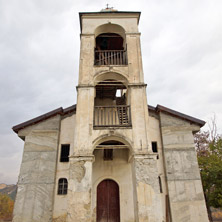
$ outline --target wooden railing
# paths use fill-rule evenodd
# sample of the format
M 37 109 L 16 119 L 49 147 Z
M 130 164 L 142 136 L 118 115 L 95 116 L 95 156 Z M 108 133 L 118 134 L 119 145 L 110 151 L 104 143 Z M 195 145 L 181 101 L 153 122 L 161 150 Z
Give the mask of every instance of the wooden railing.
M 94 127 L 127 127 L 131 126 L 131 113 L 130 106 L 124 105 L 119 105 L 117 106 L 95 106 L 94 109 Z
M 126 65 L 128 64 L 127 57 L 127 51 L 125 50 L 95 50 L 95 65 Z

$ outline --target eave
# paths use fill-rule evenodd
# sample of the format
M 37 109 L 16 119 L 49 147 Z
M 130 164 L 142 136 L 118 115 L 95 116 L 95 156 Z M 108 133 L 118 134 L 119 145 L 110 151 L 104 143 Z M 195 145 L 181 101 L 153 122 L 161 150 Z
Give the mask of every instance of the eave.
M 49 112 L 32 119 L 24 122 L 15 126 L 12 127 L 13 131 L 16 133 L 18 133 L 18 131 L 32 125 L 34 125 L 45 120 L 57 115 L 61 115 L 63 116 L 70 113 L 74 112 L 75 114 L 76 109 L 76 105 L 74 105 L 64 109 L 61 107 Z

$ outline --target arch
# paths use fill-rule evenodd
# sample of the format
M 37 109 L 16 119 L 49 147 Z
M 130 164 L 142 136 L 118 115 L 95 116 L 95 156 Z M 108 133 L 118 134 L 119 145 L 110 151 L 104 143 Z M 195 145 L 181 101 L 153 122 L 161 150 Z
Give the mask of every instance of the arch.
M 125 30 L 122 26 L 115 24 L 110 23 L 106 23 L 106 24 L 101 25 L 96 28 L 95 29 L 94 33 L 95 37 L 95 41 L 94 43 L 96 47 L 96 38 L 100 35 L 106 33 L 112 33 L 117 34 L 122 37 L 123 41 L 123 47 L 126 48 L 126 37 Z
M 111 221 L 120 222 L 120 198 L 119 185 L 113 180 L 109 179 L 105 179 L 98 184 L 97 189 L 97 198 L 96 217 L 96 221 L 98 222 L 107 221 Z
M 96 28 L 94 32 L 95 36 L 95 38 L 99 35 L 103 33 L 111 33 L 109 32 L 115 33 L 119 35 L 124 39 L 125 39 L 125 30 L 122 26 L 115 24 L 110 23 L 106 23 L 106 24 L 101 25 Z
M 109 179 L 115 181 L 118 185 L 121 192 L 121 190 L 120 181 L 116 178 L 114 176 L 108 175 L 104 175 L 100 177 L 95 180 L 93 184 L 93 187 L 97 188 L 98 185 L 104 180 Z
M 117 81 L 122 82 L 127 88 L 128 84 L 128 80 L 127 77 L 123 74 L 115 72 L 110 72 L 104 71 L 106 72 L 101 72 L 96 74 L 94 77 L 94 85 L 97 85 L 98 83 L 103 81 L 107 79 L 113 79 Z
M 111 140 L 119 142 L 124 144 L 128 146 L 128 148 L 130 151 L 130 152 L 134 151 L 132 149 L 132 142 L 124 136 L 119 134 L 115 134 L 117 133 L 110 135 L 109 134 L 105 134 L 98 137 L 93 141 L 93 145 L 92 154 L 94 150 L 95 150 L 96 146 L 107 141 L 111 141 Z

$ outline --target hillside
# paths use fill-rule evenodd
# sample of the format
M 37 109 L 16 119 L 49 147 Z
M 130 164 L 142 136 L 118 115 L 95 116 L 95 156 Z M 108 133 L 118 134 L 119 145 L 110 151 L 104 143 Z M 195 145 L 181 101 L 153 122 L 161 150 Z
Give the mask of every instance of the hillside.
M 3 183 L 1 184 L 0 185 L 0 193 L 5 194 L 7 194 L 14 202 L 16 194 L 17 186 L 13 184 L 12 185 L 8 185 Z

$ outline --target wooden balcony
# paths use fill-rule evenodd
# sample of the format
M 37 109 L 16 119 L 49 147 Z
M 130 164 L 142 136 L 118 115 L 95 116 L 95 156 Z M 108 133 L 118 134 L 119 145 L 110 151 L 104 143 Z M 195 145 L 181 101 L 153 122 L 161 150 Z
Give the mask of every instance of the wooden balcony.
M 120 105 L 116 106 L 95 106 L 94 109 L 94 127 L 131 127 L 131 115 L 130 106 L 124 105 Z
M 127 51 L 125 50 L 95 50 L 95 62 L 94 64 L 99 66 L 102 65 L 126 65 L 128 64 L 127 57 Z

